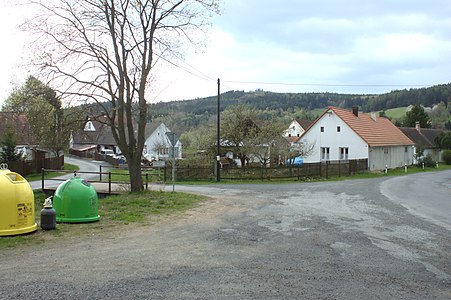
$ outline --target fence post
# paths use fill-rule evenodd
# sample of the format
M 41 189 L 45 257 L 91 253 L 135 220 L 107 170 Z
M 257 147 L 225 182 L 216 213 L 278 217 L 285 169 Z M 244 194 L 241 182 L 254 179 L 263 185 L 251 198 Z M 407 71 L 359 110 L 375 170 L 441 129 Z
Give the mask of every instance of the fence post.
M 102 179 L 102 165 L 100 165 L 99 167 L 100 169 L 99 176 L 99 180 L 101 183 Z
M 148 190 L 148 173 L 145 174 L 146 181 L 146 185 L 144 186 L 146 186 L 146 190 Z
M 166 168 L 166 164 L 165 163 L 164 170 L 164 174 L 163 179 L 165 183 L 167 180 Z
M 44 168 L 41 168 L 41 188 L 42 192 L 44 192 L 45 176 L 45 172 Z
M 326 179 L 328 179 L 328 167 L 330 162 L 328 161 L 326 161 Z
M 78 176 L 77 175 L 77 171 L 75 169 L 74 171 L 74 177 Z
M 108 174 L 108 191 L 110 195 L 111 193 L 111 171 L 109 171 Z

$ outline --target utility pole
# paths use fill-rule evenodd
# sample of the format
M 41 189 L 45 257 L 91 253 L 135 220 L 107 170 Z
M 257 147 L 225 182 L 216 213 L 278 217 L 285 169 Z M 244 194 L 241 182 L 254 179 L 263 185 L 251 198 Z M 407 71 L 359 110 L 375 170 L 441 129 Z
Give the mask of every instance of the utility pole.
M 172 186 L 172 192 L 176 191 L 175 190 L 175 178 L 176 174 L 175 170 L 176 166 L 175 155 L 175 133 L 173 132 L 166 132 L 166 134 L 170 139 L 170 141 L 172 145 Z
M 217 104 L 217 147 L 216 166 L 216 181 L 219 182 L 220 180 L 220 80 L 218 77 L 217 83 L 218 87 Z

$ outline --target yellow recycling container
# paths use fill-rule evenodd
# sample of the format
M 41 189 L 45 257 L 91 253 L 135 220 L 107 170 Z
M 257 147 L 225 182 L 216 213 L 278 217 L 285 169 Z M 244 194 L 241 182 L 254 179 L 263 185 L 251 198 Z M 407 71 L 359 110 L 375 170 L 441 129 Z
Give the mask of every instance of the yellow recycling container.
M 5 236 L 23 234 L 37 230 L 37 225 L 35 222 L 34 199 L 33 191 L 28 182 L 20 175 L 7 169 L 1 168 L 0 173 L 0 236 Z

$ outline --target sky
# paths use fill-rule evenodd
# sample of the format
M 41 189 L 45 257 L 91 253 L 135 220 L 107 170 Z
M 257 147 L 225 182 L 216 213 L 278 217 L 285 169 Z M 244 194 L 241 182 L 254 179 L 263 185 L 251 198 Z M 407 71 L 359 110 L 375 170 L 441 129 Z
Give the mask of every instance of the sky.
M 160 64 L 154 75 L 151 92 L 148 97 L 149 102 L 193 99 L 217 94 L 217 78 L 221 80 L 221 92 L 232 90 L 252 91 L 258 89 L 267 91 L 300 93 L 307 92 L 367 93 L 374 94 L 388 92 L 399 89 L 424 87 L 451 82 L 451 1 L 447 0 L 319 0 L 315 1 L 307 0 L 222 0 L 222 14 L 213 18 L 213 25 L 204 35 L 204 47 L 195 49 L 187 48 L 184 60 L 175 59 L 172 65 Z M 3 45 L 0 49 L 0 103 L 34 71 L 27 68 L 26 35 L 17 28 L 23 18 L 24 11 L 10 4 L 13 0 L 0 0 L 0 36 Z

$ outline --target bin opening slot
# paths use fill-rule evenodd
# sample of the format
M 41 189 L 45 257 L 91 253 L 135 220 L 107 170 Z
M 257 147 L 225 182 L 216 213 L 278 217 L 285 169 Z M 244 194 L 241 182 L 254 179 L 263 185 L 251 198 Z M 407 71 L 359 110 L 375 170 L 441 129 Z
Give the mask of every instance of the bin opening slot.
M 25 179 L 20 175 L 16 173 L 7 173 L 6 176 L 8 176 L 10 180 L 16 182 L 20 181 L 24 181 Z

